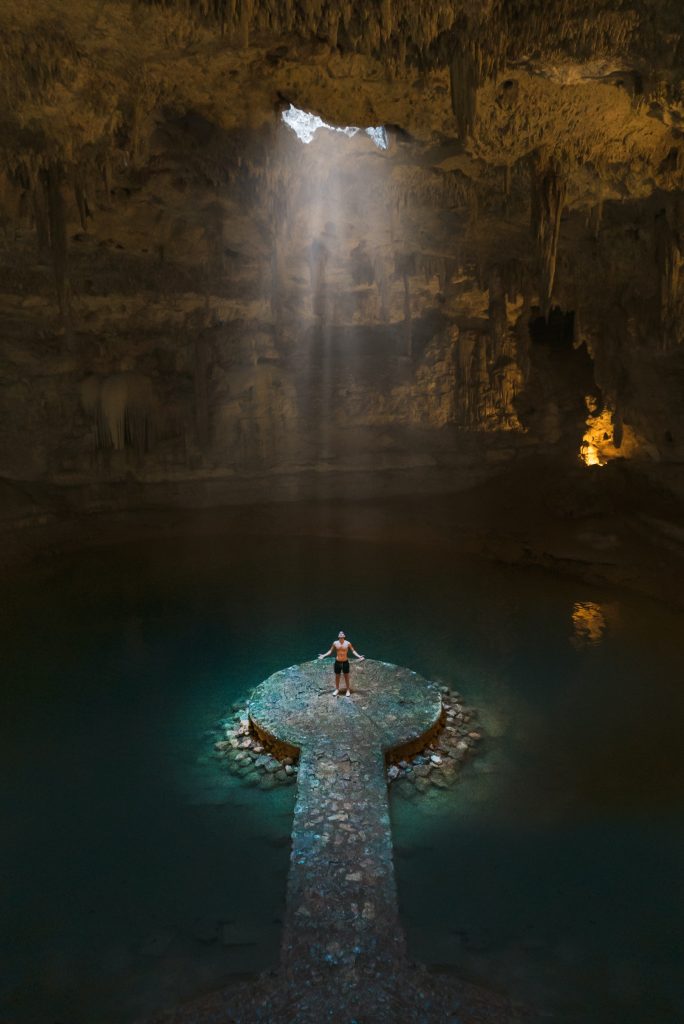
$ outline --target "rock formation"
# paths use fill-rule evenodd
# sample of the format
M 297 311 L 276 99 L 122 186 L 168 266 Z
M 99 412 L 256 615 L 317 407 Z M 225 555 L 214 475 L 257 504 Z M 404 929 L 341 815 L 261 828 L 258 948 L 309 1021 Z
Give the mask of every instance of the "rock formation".
M 0 45 L 3 60 L 0 195 L 3 342 L 0 357 L 0 476 L 39 495 L 48 487 L 79 489 L 83 508 L 117 503 L 109 485 L 125 478 L 147 486 L 171 482 L 184 502 L 258 497 L 257 477 L 282 497 L 322 493 L 331 467 L 368 476 L 370 493 L 384 471 L 404 470 L 408 490 L 424 467 L 444 471 L 444 490 L 465 486 L 515 460 L 541 454 L 599 465 L 618 458 L 660 475 L 684 455 L 682 310 L 683 306 L 684 20 L 676 0 L 598 0 L 588 8 L 581 0 L 372 0 L 364 5 L 326 0 L 50 0 L 37 6 L 6 0 L 0 15 Z M 367 135 L 318 131 L 307 145 L 280 118 L 291 104 L 335 126 L 385 127 L 388 145 L 380 150 Z

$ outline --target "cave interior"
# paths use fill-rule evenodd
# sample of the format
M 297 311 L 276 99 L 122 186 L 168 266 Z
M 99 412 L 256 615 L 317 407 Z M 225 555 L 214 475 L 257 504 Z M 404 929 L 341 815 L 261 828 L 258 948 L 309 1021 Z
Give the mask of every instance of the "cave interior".
M 0 563 L 7 575 L 7 631 L 30 616 L 39 573 L 58 569 L 106 602 L 139 607 L 136 586 L 163 595 L 147 578 L 156 545 L 217 589 L 209 552 L 263 544 L 271 560 L 252 565 L 271 590 L 263 606 L 299 628 L 273 575 L 290 568 L 300 616 L 307 619 L 306 563 L 327 565 L 317 545 L 339 542 L 346 564 L 367 556 L 379 575 L 388 565 L 370 549 L 390 545 L 389 564 L 424 556 L 441 581 L 440 557 L 474 559 L 483 572 L 539 572 L 538 595 L 519 598 L 538 608 L 546 587 L 580 587 L 571 604 L 574 642 L 599 643 L 622 599 L 647 602 L 632 622 L 667 621 L 670 641 L 680 626 L 684 556 L 684 16 L 678 0 L 72 0 L 4 0 L 0 14 L 2 136 L 0 143 Z M 382 617 L 355 575 L 350 589 L 330 571 L 328 612 L 358 626 Z M 8 998 L 10 1020 L 52 1022 L 45 1005 L 20 994 L 18 981 Z M 225 979 L 214 971 L 164 992 L 178 1003 Z M 672 764 L 664 753 L 650 782 L 671 807 Z M 557 1020 L 627 1021 L 627 996 L 596 1013 Z M 260 615 L 239 562 L 227 564 L 225 586 L 245 582 L 245 607 Z M 671 1024 L 682 1005 L 663 995 L 650 1020 Z M 672 721 L 682 701 L 670 688 L 652 697 Z M 283 666 L 276 656 L 256 660 L 252 683 Z M 422 672 L 448 676 L 448 670 L 408 647 Z M 515 603 L 515 587 L 493 581 L 501 609 Z M 120 580 L 110 550 L 124 551 L 132 582 Z M 129 1024 L 133 1010 L 116 1005 L 101 1022 Z M 652 726 L 649 749 L 669 751 L 674 741 Z M 408 626 L 413 599 L 410 587 L 394 612 Z M 164 1009 L 160 996 L 135 1004 L 135 1013 Z M 487 987 L 487 969 L 473 960 L 465 966 Z M 283 638 L 287 657 L 300 662 L 306 653 Z M 58 640 L 58 612 L 44 610 Z M 22 680 L 20 651 L 10 678 Z M 620 674 L 609 658 L 601 677 Z M 37 682 L 28 709 L 43 700 Z M 546 996 L 523 986 L 524 1000 Z M 458 666 L 465 693 L 469 666 Z M 635 747 L 619 754 L 631 766 Z

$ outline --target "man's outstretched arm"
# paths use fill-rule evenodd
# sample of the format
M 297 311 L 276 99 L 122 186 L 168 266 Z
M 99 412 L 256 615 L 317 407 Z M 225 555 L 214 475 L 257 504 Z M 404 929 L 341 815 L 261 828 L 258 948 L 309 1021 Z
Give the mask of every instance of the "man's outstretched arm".
M 323 654 L 319 654 L 318 657 L 319 660 L 324 658 L 334 653 L 334 648 L 332 644 L 330 648 L 327 652 Z
M 350 643 L 350 649 L 357 659 L 361 660 L 365 660 L 365 656 L 362 655 L 357 652 Z

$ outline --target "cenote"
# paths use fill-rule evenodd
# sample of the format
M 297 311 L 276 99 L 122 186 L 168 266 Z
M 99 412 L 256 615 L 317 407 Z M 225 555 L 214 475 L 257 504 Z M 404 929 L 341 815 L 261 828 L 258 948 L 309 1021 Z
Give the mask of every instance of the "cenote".
M 681 977 L 684 838 L 682 615 L 684 605 L 684 22 L 678 0 L 44 0 L 0 2 L 0 694 L 0 1024 L 675 1024 L 684 1019 Z M 331 661 L 349 657 L 342 630 L 367 660 L 351 663 L 353 694 L 335 694 Z
M 257 683 L 279 668 L 314 657 L 343 629 L 367 656 L 408 665 L 428 678 L 453 685 L 478 709 L 485 736 L 483 751 L 464 771 L 457 787 L 406 800 L 391 796 L 391 810 L 401 916 L 413 956 L 440 972 L 454 972 L 534 1006 L 541 1021 L 670 1024 L 684 1013 L 677 971 L 684 933 L 672 907 L 680 897 L 684 831 L 680 797 L 683 772 L 677 758 L 684 701 L 681 685 L 681 617 L 655 601 L 529 569 L 508 567 L 416 545 L 311 538 L 198 538 L 92 547 L 32 569 L 14 580 L 3 618 L 2 811 L 2 1017 L 20 1024 L 124 1024 L 277 963 L 295 787 L 262 792 L 240 784 L 213 753 L 217 724 Z

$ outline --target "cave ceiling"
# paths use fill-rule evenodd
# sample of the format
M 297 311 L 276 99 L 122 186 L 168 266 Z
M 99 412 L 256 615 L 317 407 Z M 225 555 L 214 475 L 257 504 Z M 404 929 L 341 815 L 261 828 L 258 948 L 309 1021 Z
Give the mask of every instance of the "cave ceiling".
M 621 446 L 626 422 L 629 445 L 660 459 L 682 444 L 682 410 L 676 380 L 681 380 L 684 147 L 684 15 L 679 0 L 381 0 L 364 4 L 249 0 L 34 0 L 5 0 L 0 10 L 1 104 L 0 211 L 6 419 L 1 438 L 3 474 L 29 472 L 22 444 L 35 376 L 51 377 L 41 402 L 54 438 L 61 417 L 70 417 L 70 435 L 55 446 L 44 438 L 31 450 L 30 473 L 68 476 L 81 467 L 90 444 L 131 445 L 135 429 L 119 437 L 109 421 L 88 421 L 110 376 L 119 374 L 119 402 L 162 407 L 157 434 L 172 446 L 171 462 L 221 446 L 247 459 L 290 458 L 299 463 L 316 458 L 299 438 L 287 452 L 278 447 L 303 408 L 298 342 L 324 320 L 332 331 L 358 327 L 414 361 L 409 369 L 395 358 L 383 389 L 364 395 L 351 381 L 347 395 L 359 424 L 473 428 L 559 439 L 570 408 L 575 448 L 579 399 L 594 389 L 598 414 L 609 408 L 608 445 Z M 386 126 L 391 144 L 384 154 L 361 135 L 349 140 L 344 162 L 337 156 L 339 139 L 323 132 L 305 149 L 278 116 L 290 103 L 335 125 Z M 531 355 L 527 327 L 530 317 L 548 317 L 555 307 L 557 316 L 573 313 L 572 345 L 584 342 L 589 367 Z

